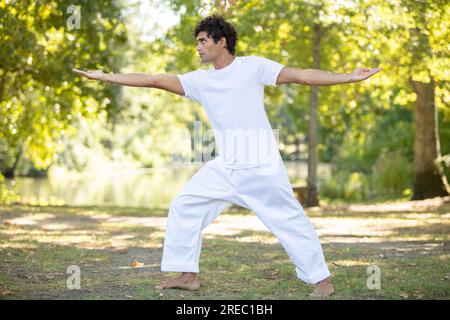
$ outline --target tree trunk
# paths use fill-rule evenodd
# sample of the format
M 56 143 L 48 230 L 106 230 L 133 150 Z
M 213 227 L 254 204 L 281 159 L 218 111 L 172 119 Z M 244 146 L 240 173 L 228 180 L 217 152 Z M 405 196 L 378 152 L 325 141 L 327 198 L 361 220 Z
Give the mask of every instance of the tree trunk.
M 15 176 L 15 172 L 17 168 L 18 164 L 23 152 L 23 148 L 24 147 L 20 146 L 18 151 L 16 154 L 14 161 L 13 166 L 9 168 L 7 168 L 3 171 L 2 172 L 3 176 L 7 178 L 14 178 Z
M 6 79 L 6 72 L 4 69 L 0 78 L 0 102 L 4 101 L 3 100 L 4 95 L 4 91 Z
M 318 153 L 317 149 L 318 141 L 318 118 L 317 114 L 318 106 L 318 86 L 311 86 L 310 111 L 309 128 L 308 151 L 308 170 L 307 185 L 308 191 L 305 205 L 306 207 L 319 206 L 317 177 L 318 159 Z M 321 25 L 316 23 L 313 26 L 313 67 L 316 69 L 320 69 L 320 44 L 322 32 Z
M 438 131 L 438 113 L 435 104 L 435 84 L 433 80 L 429 83 L 424 83 L 410 80 L 411 85 L 417 97 L 414 115 L 415 117 L 415 144 L 414 177 L 412 200 L 417 200 L 449 195 L 449 186 L 441 166 L 434 161 L 440 156 L 440 145 Z
M 301 151 L 300 149 L 301 145 L 301 141 L 299 137 L 297 135 L 295 138 L 296 151 L 295 152 L 295 160 L 298 161 L 301 159 Z

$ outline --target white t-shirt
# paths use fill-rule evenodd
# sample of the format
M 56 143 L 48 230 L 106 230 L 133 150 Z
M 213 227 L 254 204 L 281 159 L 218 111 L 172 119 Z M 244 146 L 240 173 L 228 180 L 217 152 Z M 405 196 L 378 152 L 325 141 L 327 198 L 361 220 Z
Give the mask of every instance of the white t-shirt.
M 218 157 L 214 160 L 229 168 L 248 168 L 262 166 L 282 162 L 278 147 L 277 130 L 273 131 L 264 108 L 264 85 L 274 86 L 283 65 L 269 59 L 257 56 L 241 56 L 235 58 L 230 64 L 221 69 L 215 69 L 199 70 L 177 75 L 181 81 L 186 97 L 200 103 L 205 109 L 213 129 Z

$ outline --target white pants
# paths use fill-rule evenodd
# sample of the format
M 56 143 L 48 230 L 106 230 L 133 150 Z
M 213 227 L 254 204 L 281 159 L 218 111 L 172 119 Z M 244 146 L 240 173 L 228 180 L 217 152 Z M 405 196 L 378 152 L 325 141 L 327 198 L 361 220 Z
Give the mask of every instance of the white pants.
M 279 240 L 295 265 L 298 278 L 307 283 L 314 284 L 330 276 L 318 236 L 300 204 L 295 197 L 284 164 L 281 162 L 273 174 L 261 173 L 260 168 L 238 169 L 229 169 L 213 161 L 209 161 L 198 171 L 191 178 L 170 205 L 169 211 L 161 265 L 161 271 L 174 272 L 199 272 L 199 260 L 202 242 L 201 235 L 202 230 L 207 226 L 226 208 L 233 203 L 255 212 L 257 216 Z

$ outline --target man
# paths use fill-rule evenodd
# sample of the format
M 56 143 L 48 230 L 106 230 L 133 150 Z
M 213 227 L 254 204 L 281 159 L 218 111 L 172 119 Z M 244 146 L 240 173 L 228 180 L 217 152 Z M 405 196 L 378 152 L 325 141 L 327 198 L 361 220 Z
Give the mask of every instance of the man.
M 233 203 L 253 211 L 279 240 L 293 261 L 298 278 L 307 283 L 316 285 L 312 296 L 330 296 L 334 291 L 319 239 L 311 223 L 294 195 L 271 128 L 264 109 L 264 86 L 294 83 L 309 85 L 329 85 L 356 82 L 366 79 L 382 69 L 357 68 L 351 74 L 340 74 L 314 69 L 301 69 L 285 66 L 271 60 L 256 56 L 235 56 L 237 35 L 233 26 L 222 18 L 214 15 L 206 18 L 197 25 L 194 32 L 197 43 L 197 50 L 203 63 L 211 62 L 214 67 L 207 70 L 199 70 L 179 75 L 161 74 L 155 75 L 135 74 L 105 74 L 101 71 L 87 72 L 74 69 L 76 73 L 87 78 L 130 86 L 159 88 L 199 102 L 203 105 L 214 130 L 219 156 L 205 164 L 188 182 L 170 205 L 161 266 L 161 271 L 182 272 L 180 276 L 166 281 L 156 287 L 161 289 L 176 288 L 195 290 L 201 286 L 198 277 L 201 246 L 201 232 L 208 225 L 228 206 Z M 267 143 L 271 144 L 267 158 Z

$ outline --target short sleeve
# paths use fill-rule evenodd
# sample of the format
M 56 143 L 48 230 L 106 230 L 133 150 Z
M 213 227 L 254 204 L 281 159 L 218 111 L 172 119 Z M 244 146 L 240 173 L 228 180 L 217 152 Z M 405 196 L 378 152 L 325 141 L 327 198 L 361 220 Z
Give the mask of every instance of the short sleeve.
M 185 93 L 184 97 L 191 99 L 200 103 L 199 88 L 199 70 L 195 71 L 194 71 L 182 74 L 177 74 L 182 86 Z
M 270 86 L 275 86 L 279 74 L 284 66 L 284 65 L 281 64 L 275 61 L 262 57 L 255 57 L 257 61 L 258 65 L 258 69 L 259 73 L 258 74 L 259 78 L 262 83 L 262 84 Z

